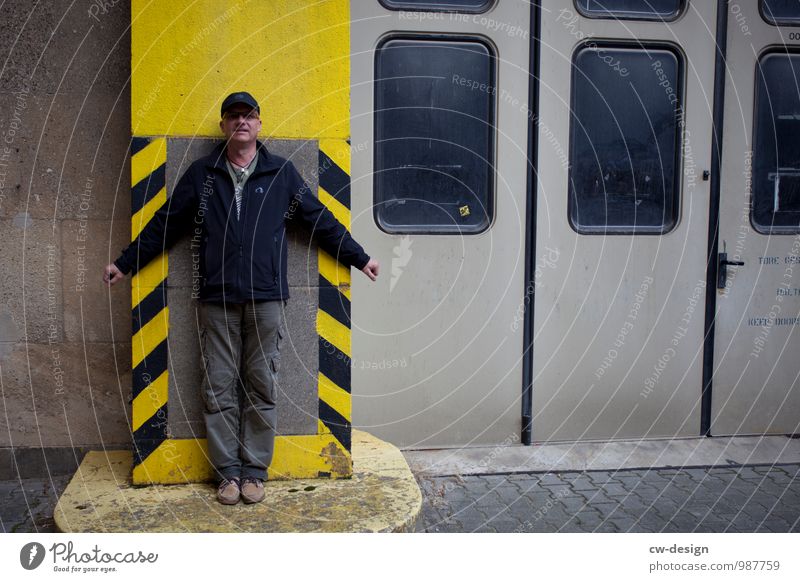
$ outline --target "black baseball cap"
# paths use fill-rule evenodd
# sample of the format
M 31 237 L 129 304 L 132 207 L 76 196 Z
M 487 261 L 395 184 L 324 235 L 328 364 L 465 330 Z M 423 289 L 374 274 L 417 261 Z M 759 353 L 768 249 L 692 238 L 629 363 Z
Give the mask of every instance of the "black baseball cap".
M 249 92 L 235 92 L 226 97 L 221 106 L 221 117 L 231 107 L 236 104 L 244 104 L 249 106 L 256 110 L 260 115 L 260 109 L 258 103 Z

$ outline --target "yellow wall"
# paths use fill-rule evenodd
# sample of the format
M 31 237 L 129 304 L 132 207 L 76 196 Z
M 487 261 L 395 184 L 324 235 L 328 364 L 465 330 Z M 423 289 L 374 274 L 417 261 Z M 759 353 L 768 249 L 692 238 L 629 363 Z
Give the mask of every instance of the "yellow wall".
M 262 106 L 263 135 L 278 138 L 347 138 L 349 134 L 349 6 L 348 0 L 242 0 L 230 2 L 219 0 L 134 0 L 132 4 L 132 134 L 138 136 L 157 135 L 180 136 L 219 136 L 219 105 L 227 94 L 241 89 L 251 92 Z

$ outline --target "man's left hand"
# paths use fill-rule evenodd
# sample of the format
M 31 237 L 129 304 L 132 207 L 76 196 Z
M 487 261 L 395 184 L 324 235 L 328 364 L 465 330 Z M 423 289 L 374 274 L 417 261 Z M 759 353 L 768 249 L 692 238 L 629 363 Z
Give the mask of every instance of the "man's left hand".
M 372 281 L 376 280 L 379 273 L 379 264 L 377 260 L 370 258 L 369 262 L 361 269 Z

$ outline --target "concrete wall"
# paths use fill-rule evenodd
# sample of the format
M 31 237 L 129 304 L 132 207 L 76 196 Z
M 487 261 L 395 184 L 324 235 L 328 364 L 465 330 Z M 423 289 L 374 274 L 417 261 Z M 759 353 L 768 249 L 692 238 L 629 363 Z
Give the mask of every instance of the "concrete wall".
M 4 3 L 0 24 L 0 112 L 0 322 L 0 472 L 11 470 L 10 447 L 63 447 L 67 453 L 80 446 L 129 447 L 130 350 L 130 289 L 126 284 L 115 287 L 111 296 L 100 280 L 102 267 L 126 244 L 130 233 L 129 170 L 127 155 L 130 132 L 130 67 L 129 4 L 123 0 L 101 10 L 88 1 L 32 4 L 18 0 Z
M 284 328 L 287 332 L 281 351 L 281 370 L 278 380 L 278 434 L 314 434 L 317 429 L 317 406 L 318 338 L 315 327 L 319 293 L 317 267 L 317 248 L 308 231 L 290 223 L 288 227 L 288 277 L 291 299 L 282 314 Z M 193 299 L 191 236 L 186 235 L 169 253 L 168 295 L 169 315 L 169 347 L 171 354 L 169 365 L 169 430 L 174 438 L 205 438 L 203 406 L 198 389 L 202 380 L 202 367 L 200 361 L 197 301 Z M 193 160 L 208 153 L 219 141 L 215 139 L 199 138 L 195 139 L 169 138 L 167 149 L 166 185 L 170 195 L 175 183 Z M 266 140 L 266 146 L 269 151 L 292 161 L 314 192 L 317 187 L 318 146 L 316 140 Z
M 262 100 L 263 136 L 273 151 L 291 160 L 315 188 L 318 140 L 349 137 L 349 3 L 339 0 L 301 5 L 291 0 L 221 2 L 216 0 L 152 5 L 138 0 L 55 2 L 38 5 L 12 0 L 0 10 L 0 127 L 0 476 L 70 470 L 88 448 L 126 448 L 131 446 L 131 297 L 129 280 L 109 290 L 101 281 L 102 270 L 130 241 L 130 166 L 128 156 L 131 135 L 168 136 L 167 191 L 187 164 L 218 137 L 219 100 L 230 91 L 245 88 Z M 291 298 L 285 316 L 290 341 L 284 344 L 278 430 L 284 434 L 317 433 L 318 336 L 315 326 L 318 297 L 317 252 L 306 231 L 290 230 Z M 187 239 L 177 244 L 170 256 L 170 434 L 176 438 L 204 437 L 200 399 L 197 345 L 192 332 L 195 304 L 189 297 L 191 265 Z

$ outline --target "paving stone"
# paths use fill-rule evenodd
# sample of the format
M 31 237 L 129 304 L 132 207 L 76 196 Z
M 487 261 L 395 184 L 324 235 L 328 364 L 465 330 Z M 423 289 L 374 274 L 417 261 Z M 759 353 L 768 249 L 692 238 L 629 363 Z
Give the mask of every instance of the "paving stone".
M 636 475 L 629 475 L 620 475 L 616 476 L 616 480 L 624 486 L 628 490 L 632 489 L 644 481 L 643 477 Z
M 612 497 L 619 496 L 627 496 L 631 492 L 622 485 L 623 484 L 609 482 L 602 485 L 601 487 L 605 494 Z
M 621 532 L 638 532 L 642 531 L 639 525 L 638 520 L 627 517 L 616 517 L 612 518 L 608 518 L 608 522 L 612 524 Z
M 607 518 L 615 512 L 619 506 L 617 503 L 596 503 L 592 502 L 591 507 L 597 511 L 603 518 Z
M 592 491 L 596 490 L 598 486 L 592 481 L 585 477 L 581 477 L 571 481 L 569 484 L 570 488 L 575 491 Z
M 785 470 L 781 469 L 781 470 L 772 471 L 767 477 L 778 485 L 791 486 L 795 485 L 796 479 L 800 477 L 797 473 L 791 474 L 787 473 Z
M 590 494 L 583 493 L 590 504 L 594 505 L 601 504 L 616 504 L 619 502 L 616 500 L 608 497 L 604 494 L 602 490 L 598 489 L 598 490 Z
M 757 471 L 755 467 L 740 467 L 738 474 L 738 478 L 748 481 L 754 481 L 759 482 L 763 477 L 763 475 Z
M 579 497 L 567 497 L 559 499 L 559 504 L 563 506 L 565 512 L 569 514 L 573 514 L 584 510 L 590 507 L 586 499 Z
M 557 474 L 551 473 L 548 473 L 539 475 L 539 480 L 540 484 L 544 486 L 553 485 L 560 485 L 565 486 L 566 482 Z
M 490 489 L 492 489 L 508 483 L 510 482 L 507 475 L 481 475 L 480 479 L 485 482 Z
M 478 512 L 471 512 L 466 514 L 457 516 L 460 522 L 467 532 L 472 532 L 484 527 L 489 520 L 484 516 Z
M 507 507 L 509 507 L 520 501 L 521 494 L 518 490 L 509 488 L 499 488 L 494 490 L 491 494 L 503 504 Z

